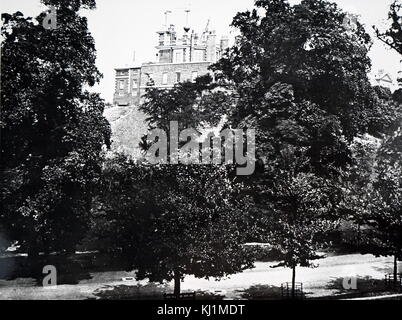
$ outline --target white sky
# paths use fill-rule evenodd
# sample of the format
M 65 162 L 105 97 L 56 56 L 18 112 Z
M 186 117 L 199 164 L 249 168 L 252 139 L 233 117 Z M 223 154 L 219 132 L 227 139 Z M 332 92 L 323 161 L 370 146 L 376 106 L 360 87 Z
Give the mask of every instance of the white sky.
M 114 86 L 114 68 L 128 64 L 132 64 L 135 50 L 136 64 L 155 60 L 155 47 L 157 40 L 156 32 L 161 28 L 165 21 L 164 13 L 167 9 L 173 11 L 169 18 L 169 23 L 175 24 L 180 32 L 185 23 L 185 16 L 184 9 L 191 6 L 190 23 L 191 27 L 198 31 L 203 31 L 209 18 L 211 19 L 210 28 L 217 31 L 218 36 L 230 34 L 229 26 L 234 15 L 238 12 L 253 8 L 254 0 L 97 0 L 97 9 L 93 11 L 85 11 L 81 14 L 88 16 L 90 31 L 95 39 L 97 51 L 97 66 L 104 76 L 100 85 L 95 88 L 108 102 L 112 101 Z M 343 9 L 360 15 L 362 20 L 370 33 L 372 25 L 383 26 L 385 22 L 391 0 L 333 0 Z M 377 40 L 370 55 L 373 61 L 373 72 L 383 68 L 395 78 L 400 67 L 400 55 L 386 47 Z M 1 0 L 0 8 L 2 12 L 12 13 L 18 10 L 28 16 L 35 16 L 45 9 L 38 0 Z M 291 0 L 290 3 L 298 3 L 300 0 Z

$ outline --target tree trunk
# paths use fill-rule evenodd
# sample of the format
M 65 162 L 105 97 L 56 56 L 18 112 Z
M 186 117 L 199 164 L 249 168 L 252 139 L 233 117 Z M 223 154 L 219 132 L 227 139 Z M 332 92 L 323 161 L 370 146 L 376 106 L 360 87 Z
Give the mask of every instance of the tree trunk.
M 292 299 L 295 299 L 295 287 L 296 271 L 296 266 L 294 266 L 292 270 L 292 288 L 291 295 Z
M 35 261 L 38 259 L 39 255 L 39 249 L 37 245 L 31 241 L 31 245 L 30 243 L 27 248 L 28 260 Z
M 32 278 L 39 278 L 41 274 L 41 270 L 39 270 L 39 250 L 36 244 L 32 244 L 28 246 L 27 251 L 28 256 L 27 259 L 28 269 L 29 267 L 29 273 Z
M 67 248 L 66 247 L 65 251 L 67 255 L 72 255 L 76 254 L 76 245 L 74 244 L 69 244 Z
M 395 253 L 394 260 L 394 288 L 397 288 L 397 284 L 398 270 L 398 261 L 397 256 Z
M 181 274 L 176 269 L 174 272 L 174 294 L 177 299 L 181 298 L 180 297 L 181 288 Z

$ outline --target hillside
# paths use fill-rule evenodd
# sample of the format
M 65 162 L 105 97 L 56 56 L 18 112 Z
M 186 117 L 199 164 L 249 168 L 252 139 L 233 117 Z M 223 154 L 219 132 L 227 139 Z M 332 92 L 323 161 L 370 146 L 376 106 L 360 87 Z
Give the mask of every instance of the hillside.
M 141 152 L 139 145 L 142 137 L 147 134 L 146 114 L 138 110 L 138 107 L 134 106 L 130 106 L 128 107 L 112 107 L 105 110 L 104 115 L 111 125 L 112 133 L 112 151 L 123 153 L 137 159 L 141 157 Z

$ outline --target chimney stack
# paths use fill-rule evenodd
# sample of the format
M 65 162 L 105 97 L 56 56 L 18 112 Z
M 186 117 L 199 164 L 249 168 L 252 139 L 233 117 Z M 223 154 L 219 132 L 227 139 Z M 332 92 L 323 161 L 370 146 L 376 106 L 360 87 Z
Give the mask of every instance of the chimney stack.
M 214 63 L 215 63 L 217 59 L 216 50 L 216 36 L 215 31 L 212 31 L 207 34 L 207 61 Z
M 224 53 L 229 47 L 229 38 L 226 36 L 222 36 L 220 44 L 220 48 L 222 53 Z

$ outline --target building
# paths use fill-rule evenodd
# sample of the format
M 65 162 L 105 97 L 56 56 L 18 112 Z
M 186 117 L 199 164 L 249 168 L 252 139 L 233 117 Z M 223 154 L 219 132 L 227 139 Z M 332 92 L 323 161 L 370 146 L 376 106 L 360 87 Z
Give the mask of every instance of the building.
M 372 80 L 372 85 L 377 86 L 379 86 L 390 89 L 392 93 L 393 92 L 398 89 L 398 85 L 397 81 L 394 81 L 391 75 L 384 70 L 381 69 L 375 74 L 373 79 Z
M 174 25 L 170 25 L 169 27 L 162 31 L 157 32 L 158 36 L 158 41 L 156 58 L 156 62 L 146 63 L 139 66 L 132 66 L 121 68 L 116 68 L 116 85 L 114 97 L 114 105 L 126 106 L 138 103 L 148 87 L 153 83 L 154 87 L 165 89 L 172 88 L 176 84 L 185 81 L 194 81 L 197 77 L 209 73 L 208 67 L 219 60 L 223 53 L 229 46 L 229 41 L 227 37 L 222 37 L 218 44 L 215 31 L 209 31 L 208 26 L 201 35 L 188 28 L 184 28 L 184 32 L 180 37 L 177 32 Z
M 141 66 L 130 66 L 132 67 L 115 68 L 115 91 L 113 105 L 126 106 L 136 104 L 139 102 L 140 96 L 141 67 Z

